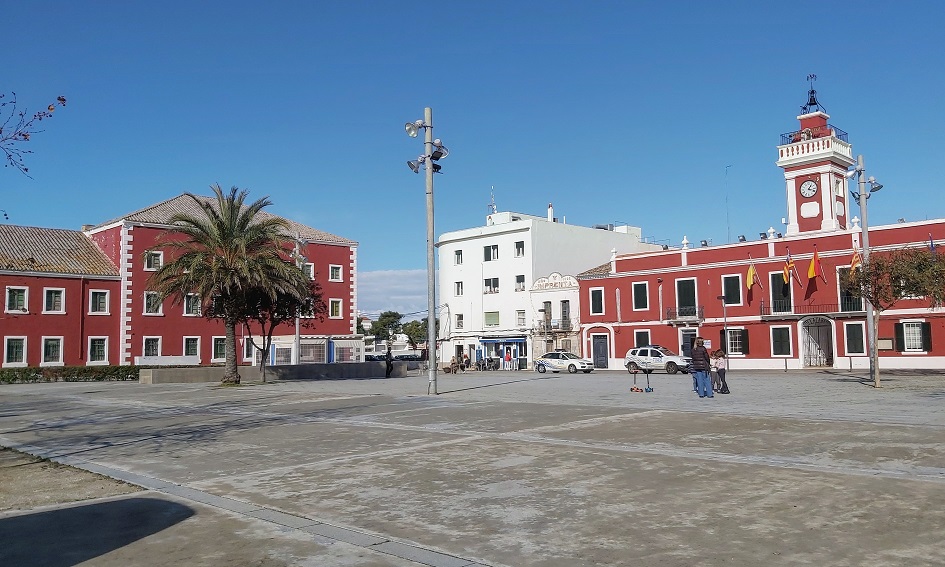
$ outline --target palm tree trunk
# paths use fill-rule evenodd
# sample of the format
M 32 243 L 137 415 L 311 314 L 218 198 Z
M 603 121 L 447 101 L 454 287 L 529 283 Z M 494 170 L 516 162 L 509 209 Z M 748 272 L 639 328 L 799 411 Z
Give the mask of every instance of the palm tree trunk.
M 230 317 L 224 317 L 225 333 L 225 368 L 222 383 L 227 384 L 240 384 L 240 376 L 238 372 L 236 350 L 236 338 L 235 333 L 236 321 Z

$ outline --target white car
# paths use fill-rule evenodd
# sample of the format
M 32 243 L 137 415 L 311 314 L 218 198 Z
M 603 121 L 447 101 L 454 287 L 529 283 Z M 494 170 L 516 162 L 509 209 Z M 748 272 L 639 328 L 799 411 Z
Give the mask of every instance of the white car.
M 572 374 L 581 371 L 585 373 L 589 373 L 594 369 L 593 362 L 587 359 L 581 358 L 573 353 L 556 351 L 547 353 L 534 360 L 535 369 L 540 373 L 544 373 L 548 370 L 555 373 L 565 370 Z
M 625 366 L 629 372 L 641 371 L 649 373 L 655 370 L 665 371 L 669 374 L 675 374 L 680 371 L 687 372 L 691 363 L 691 358 L 678 355 L 666 348 L 656 345 L 630 349 L 625 356 Z

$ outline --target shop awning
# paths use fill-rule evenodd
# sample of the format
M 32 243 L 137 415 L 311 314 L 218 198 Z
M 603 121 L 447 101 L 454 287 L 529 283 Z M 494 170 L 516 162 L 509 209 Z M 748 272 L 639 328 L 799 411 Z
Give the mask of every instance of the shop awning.
M 480 338 L 479 342 L 484 344 L 495 343 L 523 343 L 527 342 L 527 337 L 490 337 L 488 338 Z

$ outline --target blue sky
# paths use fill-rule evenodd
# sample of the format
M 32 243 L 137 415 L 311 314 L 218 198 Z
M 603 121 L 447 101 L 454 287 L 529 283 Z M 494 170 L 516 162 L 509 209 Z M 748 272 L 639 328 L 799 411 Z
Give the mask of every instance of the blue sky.
M 570 224 L 625 223 L 642 227 L 645 236 L 659 242 L 708 239 L 721 243 L 778 226 L 785 213 L 783 178 L 775 163 L 779 134 L 795 129 L 799 107 L 806 102 L 807 74 L 814 73 L 821 103 L 886 189 L 870 200 L 870 225 L 944 216 L 940 146 L 945 129 L 944 10 L 939 2 L 876 3 L 772 2 L 490 2 L 426 4 L 390 2 L 229 2 L 18 2 L 4 6 L 9 42 L 0 91 L 16 91 L 21 104 L 36 111 L 63 94 L 69 101 L 29 144 L 30 179 L 9 168 L 2 171 L 3 208 L 15 224 L 79 229 L 189 191 L 207 195 L 212 183 L 249 189 L 251 197 L 270 196 L 275 213 L 360 242 L 361 308 L 372 313 L 389 308 L 408 313 L 425 307 L 425 204 L 423 176 L 411 173 L 404 163 L 422 153 L 422 143 L 403 134 L 403 123 L 422 117 L 425 105 L 433 108 L 435 133 L 452 150 L 436 180 L 436 234 L 483 224 L 493 185 L 498 209 L 544 215 L 549 201 Z M 401 278 L 397 291 L 384 283 Z

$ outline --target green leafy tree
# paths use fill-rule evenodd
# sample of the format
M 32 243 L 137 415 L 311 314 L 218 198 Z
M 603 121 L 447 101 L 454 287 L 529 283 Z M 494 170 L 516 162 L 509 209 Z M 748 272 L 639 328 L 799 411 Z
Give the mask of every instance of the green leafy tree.
M 44 110 L 36 112 L 31 115 L 25 110 L 17 110 L 16 93 L 0 93 L 0 147 L 4 154 L 6 163 L 3 167 L 12 167 L 29 177 L 29 168 L 25 165 L 24 156 L 31 153 L 31 150 L 23 148 L 23 144 L 28 143 L 36 133 L 43 132 L 37 128 L 39 123 L 52 117 L 57 106 L 66 106 L 66 97 L 60 96 Z
M 316 322 L 324 321 L 327 311 L 327 306 L 322 298 L 320 284 L 309 280 L 307 284 L 290 293 L 280 292 L 273 298 L 266 289 L 253 288 L 241 297 L 242 304 L 240 308 L 242 312 L 241 322 L 245 325 L 248 332 L 247 339 L 260 354 L 260 371 L 264 384 L 266 381 L 266 368 L 267 358 L 265 354 L 269 352 L 275 330 L 284 323 L 293 322 L 298 316 L 301 328 L 313 328 Z M 258 333 L 253 333 L 254 326 L 258 329 Z
M 282 294 L 299 297 L 309 278 L 297 267 L 286 261 L 289 225 L 285 219 L 260 213 L 271 203 L 267 197 L 245 205 L 248 192 L 233 186 L 226 195 L 219 185 L 212 185 L 216 200 L 206 201 L 193 197 L 201 212 L 194 214 L 177 213 L 169 220 L 175 227 L 164 234 L 155 246 L 145 253 L 166 249 L 172 259 L 151 275 L 149 286 L 164 298 L 171 297 L 176 305 L 183 302 L 187 294 L 196 294 L 212 316 L 223 321 L 226 335 L 224 383 L 239 383 L 235 328 L 245 317 L 248 292 L 261 289 L 274 301 Z
M 873 253 L 858 269 L 850 271 L 841 283 L 847 291 L 862 296 L 871 303 L 875 311 L 873 321 L 867 321 L 873 336 L 877 338 L 879 317 L 882 312 L 892 307 L 901 300 L 907 298 L 923 297 L 929 300 L 931 306 L 943 304 L 943 277 L 945 277 L 945 262 L 939 256 L 925 248 L 907 248 L 888 252 Z M 874 374 L 874 387 L 880 387 L 879 359 L 875 350 L 871 348 L 869 353 Z
M 421 321 L 414 320 L 406 322 L 402 326 L 402 332 L 406 335 L 408 343 L 412 349 L 416 349 L 420 343 L 426 342 L 427 338 L 427 331 L 428 325 L 426 320 Z
M 375 336 L 377 342 L 387 342 L 388 346 L 393 340 L 394 336 L 402 331 L 402 326 L 401 322 L 403 315 L 395 311 L 385 311 L 380 314 L 377 320 L 372 324 L 371 329 Z

